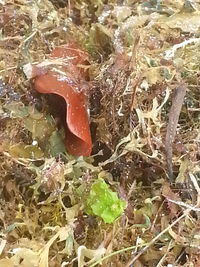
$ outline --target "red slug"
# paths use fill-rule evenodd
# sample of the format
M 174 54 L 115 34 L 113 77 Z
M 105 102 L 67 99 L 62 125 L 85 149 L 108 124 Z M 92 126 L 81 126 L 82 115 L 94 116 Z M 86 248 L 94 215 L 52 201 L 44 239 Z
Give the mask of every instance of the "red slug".
M 32 68 L 32 72 L 31 77 L 34 78 L 34 87 L 38 92 L 46 94 L 56 94 L 64 98 L 66 105 L 66 121 L 67 125 L 65 142 L 68 152 L 74 155 L 81 156 L 89 156 L 91 153 L 92 145 L 87 108 L 87 98 L 84 89 L 87 85 L 86 76 L 86 71 L 84 71 L 83 66 L 87 64 L 87 54 L 78 48 L 74 44 L 57 47 L 53 50 L 50 56 L 50 62 L 53 62 L 49 66 L 44 68 L 45 64 L 40 64 Z

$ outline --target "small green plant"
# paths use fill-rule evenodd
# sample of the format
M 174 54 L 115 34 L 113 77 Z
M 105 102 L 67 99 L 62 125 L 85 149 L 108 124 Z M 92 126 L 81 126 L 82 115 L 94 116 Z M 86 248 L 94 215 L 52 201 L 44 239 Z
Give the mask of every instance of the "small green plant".
M 126 206 L 126 202 L 123 200 L 119 199 L 116 192 L 113 192 L 102 178 L 100 178 L 92 185 L 87 202 L 86 212 L 91 215 L 96 215 L 100 217 L 104 220 L 105 223 L 113 223 L 115 219 L 119 217 L 123 212 Z

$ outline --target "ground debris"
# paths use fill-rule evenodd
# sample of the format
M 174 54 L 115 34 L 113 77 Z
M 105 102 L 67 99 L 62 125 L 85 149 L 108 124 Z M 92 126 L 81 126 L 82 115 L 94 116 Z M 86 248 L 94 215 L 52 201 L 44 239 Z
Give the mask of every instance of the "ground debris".
M 170 0 L 166 1 L 104 0 L 62 1 L 0 0 L 0 226 L 1 230 L 0 243 L 0 266 L 38 267 L 91 266 L 130 266 L 134 263 L 138 266 L 199 266 L 200 245 L 199 241 L 200 155 L 199 112 L 200 30 L 199 23 L 200 5 L 198 1 Z M 61 47 L 74 40 L 80 50 L 86 51 L 88 64 L 79 64 L 80 69 L 87 70 L 86 82 L 88 103 L 85 107 L 90 117 L 90 127 L 93 145 L 91 157 L 75 156 L 69 154 L 64 144 L 65 132 L 62 122 L 62 106 L 55 96 L 38 94 L 33 88 L 34 80 L 30 81 L 24 74 L 23 67 L 28 66 L 48 65 L 50 55 L 57 47 Z M 52 67 L 54 71 L 61 70 L 57 61 Z M 75 75 L 74 69 L 70 67 L 67 77 Z M 80 77 L 76 75 L 76 84 L 81 84 Z M 78 90 L 86 88 L 84 83 Z

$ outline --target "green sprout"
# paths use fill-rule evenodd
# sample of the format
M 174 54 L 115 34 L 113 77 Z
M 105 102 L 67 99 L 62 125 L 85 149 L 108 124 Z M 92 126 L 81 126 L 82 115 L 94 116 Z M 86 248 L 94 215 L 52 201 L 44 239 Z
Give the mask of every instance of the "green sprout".
M 113 223 L 123 212 L 126 207 L 126 202 L 123 200 L 119 199 L 116 192 L 113 192 L 102 178 L 99 178 L 92 186 L 87 200 L 87 204 L 86 213 L 92 215 L 96 215 L 100 217 L 104 220 L 105 223 Z

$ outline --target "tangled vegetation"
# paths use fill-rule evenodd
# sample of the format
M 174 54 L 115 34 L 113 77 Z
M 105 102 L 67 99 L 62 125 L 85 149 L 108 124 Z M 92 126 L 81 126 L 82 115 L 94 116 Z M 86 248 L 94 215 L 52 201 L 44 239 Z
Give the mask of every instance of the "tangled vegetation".
M 0 177 L 0 224 L 1 228 L 0 247 L 0 267 L 10 267 L 119 266 L 172 266 L 200 266 L 200 106 L 199 96 L 200 52 L 200 1 L 180 0 L 152 0 L 148 1 L 136 0 L 96 0 L 0 0 Z M 89 64 L 81 67 L 88 68 L 89 76 L 87 95 L 93 148 L 91 157 L 74 156 L 67 153 L 64 143 L 64 128 L 59 117 L 57 97 L 39 94 L 33 86 L 33 80 L 27 78 L 23 68 L 28 64 L 36 65 L 46 60 L 53 49 L 70 42 L 76 42 L 79 47 L 89 55 Z

